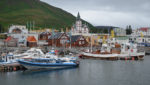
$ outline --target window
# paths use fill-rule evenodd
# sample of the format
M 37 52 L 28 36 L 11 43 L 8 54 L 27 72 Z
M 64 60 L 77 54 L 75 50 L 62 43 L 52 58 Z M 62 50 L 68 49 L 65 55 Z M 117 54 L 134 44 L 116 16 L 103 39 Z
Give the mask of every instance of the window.
M 81 43 L 83 42 L 79 41 L 79 45 L 83 44 Z
M 84 40 L 83 42 L 82 40 L 82 44 L 85 44 Z
M 61 39 L 60 42 L 62 44 L 64 44 L 68 41 L 65 39 Z

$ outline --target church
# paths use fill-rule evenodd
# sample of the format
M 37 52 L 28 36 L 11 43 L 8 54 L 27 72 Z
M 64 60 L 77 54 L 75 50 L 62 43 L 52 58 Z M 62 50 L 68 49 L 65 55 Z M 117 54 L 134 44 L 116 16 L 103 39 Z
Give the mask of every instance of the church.
M 74 34 L 80 34 L 78 35 L 83 34 L 88 34 L 89 32 L 89 28 L 87 24 L 85 23 L 86 24 L 82 24 L 82 21 L 80 17 L 80 14 L 78 13 L 75 24 L 74 23 L 71 29 L 73 35 Z

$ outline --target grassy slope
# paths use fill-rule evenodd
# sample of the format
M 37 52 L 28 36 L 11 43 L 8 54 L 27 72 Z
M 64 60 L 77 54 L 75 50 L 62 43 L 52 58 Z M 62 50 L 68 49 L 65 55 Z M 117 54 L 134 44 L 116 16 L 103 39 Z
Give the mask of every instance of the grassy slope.
M 63 28 L 72 26 L 73 25 L 71 24 L 75 22 L 75 17 L 71 14 L 63 10 L 52 6 L 38 0 L 0 0 L 0 24 L 2 24 L 5 28 L 5 29 L 11 24 L 23 24 L 25 25 L 27 21 L 35 21 L 36 26 L 39 27 L 47 27 L 59 28 Z M 89 26 L 93 28 L 92 24 L 91 26 L 90 24 Z

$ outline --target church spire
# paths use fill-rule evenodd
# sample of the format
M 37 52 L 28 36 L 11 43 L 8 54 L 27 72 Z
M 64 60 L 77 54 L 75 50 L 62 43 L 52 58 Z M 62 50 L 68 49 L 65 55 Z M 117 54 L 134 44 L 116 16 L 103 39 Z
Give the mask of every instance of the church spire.
M 79 11 L 76 19 L 79 20 L 80 20 L 80 14 Z

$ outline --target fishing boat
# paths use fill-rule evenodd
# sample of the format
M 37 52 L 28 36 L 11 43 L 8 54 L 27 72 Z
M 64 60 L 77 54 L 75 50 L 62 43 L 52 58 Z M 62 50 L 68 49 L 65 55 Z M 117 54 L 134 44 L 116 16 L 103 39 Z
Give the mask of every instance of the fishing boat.
M 42 49 L 32 48 L 30 49 L 25 52 L 21 54 L 17 54 L 10 52 L 7 54 L 8 53 L 4 53 L 1 55 L 0 64 L 1 65 L 5 65 L 10 64 L 8 65 L 14 64 L 18 64 L 18 61 L 16 60 L 23 58 L 31 58 L 40 57 L 44 56 L 44 53 L 40 50 Z
M 44 56 L 44 54 L 41 49 L 35 48 L 30 48 L 30 49 L 23 53 L 19 54 L 13 54 L 14 57 L 19 58 L 29 58 L 30 56 L 30 58 L 33 57 L 39 57 Z M 32 55 L 33 56 L 31 56 L 31 55 Z
M 58 58 L 58 59 L 44 58 L 34 58 L 30 59 L 21 59 L 17 61 L 26 68 L 31 70 L 31 69 L 35 70 L 33 69 L 58 69 L 63 68 L 76 67 L 80 64 L 79 63 L 78 61 L 73 61 L 70 59 L 66 60 L 68 59 L 64 60 L 62 60 Z
M 6 54 L 4 53 L 1 55 L 0 64 L 1 65 L 13 64 L 17 63 L 17 59 L 13 56 L 13 53 L 10 53 Z
M 18 62 L 26 68 L 29 69 L 58 69 L 62 68 L 77 67 L 79 65 L 79 61 L 78 61 L 77 57 L 73 57 L 69 56 L 62 57 L 55 54 L 57 54 L 53 49 L 51 50 L 47 53 L 43 55 L 29 55 L 28 57 L 24 57 L 24 58 L 18 60 Z
M 95 59 L 110 60 L 136 60 L 143 59 L 144 55 L 145 57 L 145 52 L 138 52 L 137 48 L 137 44 L 124 42 L 120 43 L 116 42 L 118 41 L 113 41 L 116 39 L 113 39 L 108 42 L 106 43 L 103 43 L 101 48 L 99 48 L 101 49 L 94 52 L 82 52 L 80 56 L 80 58 L 91 58 Z

